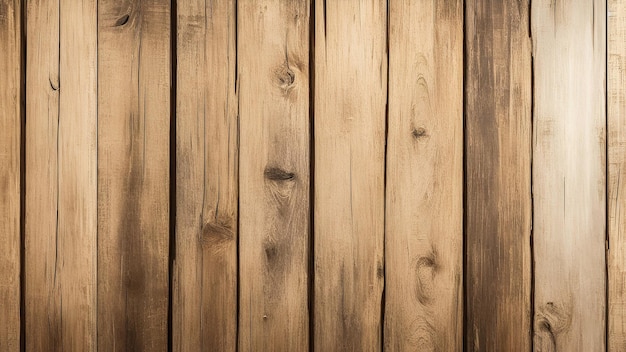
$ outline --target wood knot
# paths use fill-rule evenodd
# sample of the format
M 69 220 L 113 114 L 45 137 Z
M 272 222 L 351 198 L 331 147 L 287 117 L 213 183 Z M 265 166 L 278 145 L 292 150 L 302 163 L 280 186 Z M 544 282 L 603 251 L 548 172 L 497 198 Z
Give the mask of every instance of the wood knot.
M 281 168 L 277 167 L 266 167 L 265 171 L 264 172 L 264 177 L 269 180 L 278 181 L 285 181 L 294 180 L 296 175 L 292 172 L 288 172 Z
M 557 344 L 557 339 L 561 334 L 569 329 L 571 324 L 571 310 L 563 305 L 559 305 L 552 302 L 548 302 L 538 309 L 536 315 L 536 325 L 538 328 L 536 333 L 539 339 L 539 345 L 545 349 L 552 350 L 556 350 Z
M 412 135 L 415 140 L 418 140 L 428 136 L 426 131 L 425 128 L 422 127 L 412 128 Z
M 203 248 L 220 249 L 229 243 L 233 243 L 235 236 L 233 229 L 233 223 L 232 219 L 228 219 L 216 222 L 209 222 L 203 225 L 201 232 L 200 241 Z
M 384 266 L 382 262 L 378 262 L 377 267 L 377 277 L 380 279 L 384 278 Z
M 283 94 L 287 95 L 293 87 L 295 82 L 295 74 L 293 70 L 289 66 L 286 62 L 278 66 L 274 71 L 274 76 L 275 82 L 280 89 L 282 90 Z
M 434 286 L 433 284 L 434 278 L 439 268 L 436 249 L 431 249 L 429 254 L 421 256 L 416 260 L 415 265 L 416 280 L 415 281 L 415 297 L 421 304 L 426 305 L 432 301 Z
M 59 88 L 59 84 L 52 81 L 54 80 L 50 77 L 49 78 L 49 82 L 50 86 L 53 91 L 58 91 Z
M 117 19 L 114 25 L 114 27 L 118 27 L 123 26 L 128 23 L 130 15 L 128 14 L 125 15 Z

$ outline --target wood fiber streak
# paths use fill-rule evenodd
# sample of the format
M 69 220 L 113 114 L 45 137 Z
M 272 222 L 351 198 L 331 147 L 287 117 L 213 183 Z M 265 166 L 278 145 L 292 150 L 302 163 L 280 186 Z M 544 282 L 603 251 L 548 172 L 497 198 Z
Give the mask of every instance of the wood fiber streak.
M 98 333 L 99 349 L 106 351 L 166 351 L 168 343 L 168 262 L 169 240 L 169 160 L 170 84 L 170 0 L 120 1 L 100 0 L 98 4 L 98 196 Z
M 176 258 L 174 266 L 173 313 L 173 346 L 175 351 L 235 351 L 237 340 L 237 272 L 238 182 L 238 105 L 236 89 L 236 1 L 196 0 L 178 2 L 177 55 L 177 176 Z
M 71 0 L 47 1 L 34 0 L 27 3 L 27 38 L 26 115 L 26 161 L 25 256 L 25 346 L 27 351 L 96 351 L 96 315 L 97 167 L 96 163 L 97 93 L 97 5 L 95 0 L 83 0 L 79 6 Z
M 462 256 L 463 224 L 463 1 L 423 1 L 395 0 L 389 2 L 389 106 L 387 150 L 385 273 L 385 351 L 461 351 L 463 334 Z
M 529 33 L 529 1 L 467 0 L 466 5 L 465 35 L 466 41 L 465 113 L 466 199 L 465 209 L 466 323 L 465 329 L 466 351 L 529 351 L 531 347 L 531 246 L 531 69 L 531 51 Z
M 605 32 L 606 8 L 604 0 L 563 2 L 547 0 L 532 0 L 532 27 L 534 72 L 533 152 L 534 240 L 534 263 L 535 285 L 534 350 L 539 351 L 603 351 L 605 347 L 605 190 L 605 79 L 606 37 Z
M 237 13 L 238 35 L 238 82 L 240 129 L 239 183 L 240 187 L 240 249 L 239 334 L 239 351 L 307 351 L 309 344 L 308 286 L 309 234 L 309 39 L 309 0 L 239 0 Z
M 609 236 L 608 261 L 609 274 L 608 279 L 608 351 L 626 351 L 626 238 L 622 237 L 626 234 L 626 197 L 623 190 L 626 185 L 626 0 L 608 0 L 608 70 L 607 74 L 608 126 L 608 156 L 609 168 L 608 185 Z M 625 172 L 625 180 L 621 180 L 621 172 Z
M 20 345 L 20 183 L 21 103 L 21 72 L 22 68 L 21 57 L 21 0 L 0 0 L 0 85 L 0 254 L 0 351 L 13 352 L 19 351 Z
M 387 94 L 387 2 L 380 0 L 365 2 L 356 0 L 336 1 L 315 0 L 315 66 L 314 139 L 315 157 L 314 218 L 315 222 L 314 275 L 314 347 L 316 351 L 380 351 L 382 346 L 382 316 L 384 272 L 384 237 L 385 121 Z

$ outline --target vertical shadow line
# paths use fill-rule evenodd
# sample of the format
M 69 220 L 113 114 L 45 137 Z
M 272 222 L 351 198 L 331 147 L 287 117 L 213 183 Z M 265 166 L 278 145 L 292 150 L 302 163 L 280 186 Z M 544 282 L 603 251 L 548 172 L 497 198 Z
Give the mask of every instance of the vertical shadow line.
M 25 181 L 26 173 L 26 86 L 26 42 L 27 38 L 26 21 L 26 0 L 20 1 L 20 17 L 21 21 L 20 34 L 20 128 L 20 226 L 20 322 L 20 351 L 24 352 L 26 347 L 25 300 L 25 213 L 26 185 Z
M 309 242 L 308 293 L 309 323 L 309 352 L 315 351 L 315 268 L 315 226 L 314 224 L 315 190 L 315 122 L 314 118 L 315 112 L 315 38 L 316 4 L 315 0 L 311 0 L 309 6 L 310 6 L 309 29 L 309 133 L 310 137 L 309 142 Z
M 173 285 L 174 266 L 176 253 L 176 234 L 175 230 L 176 226 L 176 194 L 177 156 L 176 131 L 177 81 L 177 0 L 171 0 L 170 7 L 171 18 L 170 23 L 170 71 L 170 135 L 169 141 L 170 145 L 169 152 L 170 171 L 169 190 L 169 242 L 168 265 L 168 310 L 167 314 L 168 336 L 168 351 L 173 351 L 173 294 L 174 290 Z

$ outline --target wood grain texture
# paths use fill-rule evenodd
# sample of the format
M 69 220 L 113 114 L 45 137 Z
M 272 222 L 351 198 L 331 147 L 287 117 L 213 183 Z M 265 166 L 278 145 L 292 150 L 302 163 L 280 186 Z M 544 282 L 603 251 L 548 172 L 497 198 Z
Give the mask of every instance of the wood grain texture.
M 314 108 L 315 186 L 314 218 L 315 222 L 314 278 L 315 282 L 314 303 L 314 347 L 316 351 L 352 350 L 357 351 L 379 351 L 382 347 L 382 294 L 384 278 L 384 211 L 385 131 L 387 88 L 387 14 L 386 1 L 332 1 L 316 0 L 315 5 L 315 103 Z
M 22 69 L 21 56 L 21 0 L 0 0 L 0 76 L 0 214 L 0 271 L 0 350 L 10 352 L 20 350 L 20 252 L 21 245 L 20 234 L 20 170 L 21 120 L 21 73 Z
M 462 1 L 421 1 L 395 0 L 389 2 L 389 104 L 387 150 L 385 261 L 385 351 L 461 351 L 463 346 L 463 294 L 462 290 L 463 214 L 463 14 Z
M 239 349 L 243 351 L 306 351 L 308 347 L 308 319 L 309 185 L 309 1 L 303 0 L 239 0 L 238 5 L 238 81 L 240 128 L 240 199 L 240 244 Z
M 168 262 L 169 240 L 169 147 L 170 95 L 170 0 L 122 1 L 100 0 L 98 4 L 98 221 L 98 333 L 99 349 L 106 351 L 166 351 L 168 343 Z
M 605 346 L 605 141 L 605 35 L 606 13 L 605 0 L 563 2 L 544 0 L 533 0 L 532 5 L 532 25 L 534 72 L 534 110 L 533 163 L 535 294 L 534 349 L 538 351 L 602 351 Z
M 97 94 L 97 49 L 96 0 L 84 0 L 78 7 L 74 1 L 36 1 L 27 3 L 27 41 L 26 112 L 26 170 L 25 261 L 25 345 L 27 351 L 87 351 L 96 349 L 96 308 L 97 170 L 96 162 Z
M 621 351 L 626 350 L 626 238 L 623 237 L 626 232 L 626 197 L 623 192 L 626 182 L 626 178 L 621 180 L 621 173 L 626 173 L 626 0 L 608 0 L 608 68 L 607 77 L 608 161 L 609 165 L 608 186 L 608 206 L 609 218 L 608 229 L 609 233 L 608 262 L 608 351 Z
M 173 309 L 173 345 L 175 351 L 199 351 L 203 350 L 235 351 L 237 342 L 237 246 L 238 206 L 238 105 L 236 89 L 236 1 L 197 0 L 178 3 L 177 116 L 177 177 L 176 258 L 174 266 Z
M 468 0 L 466 4 L 465 36 L 466 40 L 465 113 L 466 197 L 465 232 L 466 258 L 466 325 L 466 351 L 528 351 L 531 347 L 530 311 L 531 307 L 531 252 L 530 248 L 531 222 L 531 54 L 529 34 L 529 1 L 488 1 Z

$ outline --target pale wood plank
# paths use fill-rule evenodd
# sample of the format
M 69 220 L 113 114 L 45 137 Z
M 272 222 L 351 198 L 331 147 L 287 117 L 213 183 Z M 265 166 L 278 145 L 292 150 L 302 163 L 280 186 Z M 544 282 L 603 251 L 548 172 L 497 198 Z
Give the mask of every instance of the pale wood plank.
M 238 82 L 240 125 L 240 244 L 239 349 L 243 351 L 307 351 L 309 338 L 307 296 L 308 290 L 309 211 L 309 0 L 239 0 L 238 5 Z
M 528 351 L 531 347 L 531 188 L 531 49 L 529 35 L 529 1 L 468 0 L 466 4 L 465 36 L 466 40 L 465 116 L 466 122 L 466 203 L 465 208 L 466 264 L 466 351 Z
M 605 90 L 606 6 L 603 0 L 562 2 L 545 0 L 534 0 L 532 4 L 532 26 L 534 69 L 534 107 L 533 165 L 535 285 L 534 349 L 538 351 L 603 351 L 605 346 L 605 134 Z
M 382 347 L 382 294 L 384 275 L 383 251 L 384 225 L 385 122 L 387 91 L 386 1 L 375 0 L 366 4 L 359 0 L 334 1 L 316 0 L 315 5 L 315 100 L 314 111 L 315 179 L 314 228 L 315 234 L 314 283 L 314 347 L 316 351 L 350 350 L 359 351 L 379 351 Z
M 98 5 L 98 255 L 98 333 L 99 349 L 105 351 L 166 351 L 168 343 L 168 326 L 169 182 L 170 62 L 170 0 L 121 1 L 99 0 Z
M 9 352 L 14 351 L 19 351 L 20 347 L 20 182 L 21 104 L 21 73 L 22 69 L 21 56 L 21 0 L 0 0 L 0 141 L 0 302 L 0 350 Z
M 386 168 L 385 299 L 385 351 L 462 351 L 463 323 L 462 264 L 463 232 L 463 1 L 421 1 L 395 0 L 389 2 L 389 105 Z
M 236 90 L 236 1 L 196 0 L 178 3 L 177 54 L 177 177 L 176 258 L 174 266 L 173 309 L 173 346 L 175 351 L 198 351 L 202 350 L 235 351 L 237 340 L 237 278 L 238 174 L 238 104 Z
M 626 197 L 619 191 L 626 186 L 626 177 L 622 181 L 620 173 L 626 173 L 626 0 L 608 0 L 608 66 L 607 81 L 608 153 L 609 170 L 608 183 L 609 240 L 608 255 L 608 326 L 608 350 L 613 351 L 626 351 L 626 242 L 623 236 L 626 232 Z
M 78 7 L 76 1 L 36 1 L 28 2 L 27 45 L 27 81 L 26 168 L 26 242 L 25 293 L 26 315 L 26 351 L 57 350 L 87 351 L 96 349 L 96 240 L 97 230 L 96 139 L 97 43 L 96 0 L 83 0 Z

